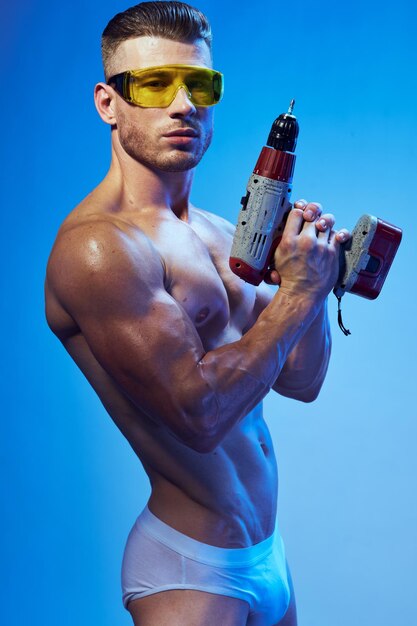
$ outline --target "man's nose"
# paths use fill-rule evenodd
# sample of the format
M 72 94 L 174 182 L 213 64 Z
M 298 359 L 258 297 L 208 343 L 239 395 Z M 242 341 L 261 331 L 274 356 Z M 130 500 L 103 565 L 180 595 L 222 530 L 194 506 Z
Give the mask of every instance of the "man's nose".
M 168 111 L 171 116 L 186 116 L 196 113 L 196 108 L 190 98 L 190 94 L 188 90 L 184 84 L 178 88 L 174 98 L 168 108 Z

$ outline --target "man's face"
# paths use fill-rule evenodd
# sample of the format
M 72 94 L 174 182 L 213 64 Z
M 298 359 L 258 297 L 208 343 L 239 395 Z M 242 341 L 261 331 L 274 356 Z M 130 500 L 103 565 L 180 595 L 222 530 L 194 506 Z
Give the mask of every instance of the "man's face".
M 117 130 L 120 143 L 125 152 L 135 160 L 149 167 L 167 171 L 184 171 L 196 167 L 210 144 L 213 130 L 213 107 L 197 107 L 189 100 L 185 89 L 179 89 L 172 103 L 167 108 L 143 108 L 129 104 L 117 95 L 116 104 Z M 202 66 L 211 68 L 211 55 L 206 43 L 202 40 L 197 40 L 193 43 L 183 43 L 155 37 L 140 37 L 122 42 L 116 52 L 115 64 L 112 68 L 114 74 L 124 71 L 168 64 L 181 64 Z M 172 133 L 181 129 L 188 129 L 193 132 L 192 136 L 176 135 Z

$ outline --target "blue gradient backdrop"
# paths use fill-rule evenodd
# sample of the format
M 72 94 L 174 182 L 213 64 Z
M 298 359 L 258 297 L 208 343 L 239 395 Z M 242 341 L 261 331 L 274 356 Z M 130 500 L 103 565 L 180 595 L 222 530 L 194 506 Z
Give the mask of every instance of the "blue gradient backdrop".
M 264 404 L 280 465 L 279 516 L 296 587 L 300 626 L 407 626 L 417 623 L 415 596 L 416 562 L 416 311 L 415 191 L 416 169 L 416 18 L 414 2 L 263 2 L 201 1 L 198 6 L 209 15 L 214 29 L 215 65 L 227 75 L 224 101 L 216 110 L 216 136 L 196 175 L 193 202 L 235 221 L 246 183 L 274 118 L 295 98 L 300 127 L 294 196 L 319 201 L 337 215 L 337 225 L 352 227 L 361 213 L 368 211 L 404 227 L 404 240 L 380 298 L 373 303 L 349 295 L 344 302 L 345 321 L 354 334 L 346 339 L 336 326 L 336 300 L 330 299 L 330 314 L 334 332 L 333 358 L 320 399 L 309 406 L 270 395 Z M 1 302 L 3 343 L 1 469 L 1 616 L 7 626 L 116 626 L 128 625 L 131 619 L 121 606 L 119 577 L 122 552 L 128 532 L 149 493 L 148 481 L 132 451 L 113 424 L 86 381 L 46 325 L 43 310 L 43 284 L 46 260 L 62 218 L 104 177 L 109 163 L 109 129 L 100 120 L 93 105 L 93 86 L 102 76 L 99 52 L 100 34 L 109 19 L 129 4 L 119 1 L 55 3 L 26 1 L 1 8 L 2 120 L 3 297 Z

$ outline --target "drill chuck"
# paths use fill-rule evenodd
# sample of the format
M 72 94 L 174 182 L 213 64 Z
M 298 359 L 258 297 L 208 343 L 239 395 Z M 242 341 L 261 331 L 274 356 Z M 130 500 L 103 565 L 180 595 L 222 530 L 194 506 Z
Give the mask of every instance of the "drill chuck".
M 299 130 L 299 126 L 296 118 L 292 113 L 295 102 L 296 101 L 292 99 L 287 113 L 281 114 L 273 123 L 267 141 L 267 145 L 276 150 L 293 153 L 295 150 Z

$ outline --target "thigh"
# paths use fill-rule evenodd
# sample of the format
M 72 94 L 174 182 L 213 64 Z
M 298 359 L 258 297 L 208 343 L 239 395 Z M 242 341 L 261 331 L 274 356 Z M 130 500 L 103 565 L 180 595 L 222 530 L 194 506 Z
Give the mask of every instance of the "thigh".
M 287 610 L 283 618 L 276 624 L 273 626 L 297 626 L 297 617 L 295 597 L 292 579 L 289 567 L 287 562 L 287 574 L 290 591 L 290 602 Z
M 135 626 L 212 626 L 219 623 L 223 626 L 246 626 L 249 606 L 244 600 L 200 591 L 184 589 L 159 592 L 142 598 L 133 600 L 129 603 L 128 608 Z

